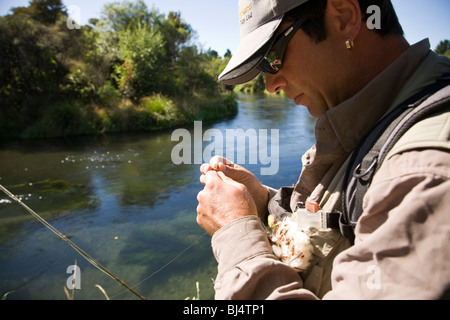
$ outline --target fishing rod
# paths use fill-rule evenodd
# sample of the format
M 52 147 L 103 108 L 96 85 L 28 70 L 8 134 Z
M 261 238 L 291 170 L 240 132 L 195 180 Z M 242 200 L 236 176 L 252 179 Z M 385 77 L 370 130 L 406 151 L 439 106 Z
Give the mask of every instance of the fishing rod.
M 140 294 L 101 264 L 93 258 L 73 242 L 65 235 L 59 231 L 34 211 L 2 185 L 0 183 L 0 189 L 9 197 L 20 205 L 41 223 L 67 243 L 92 265 L 118 282 L 119 283 L 142 300 L 146 300 L 146 298 Z

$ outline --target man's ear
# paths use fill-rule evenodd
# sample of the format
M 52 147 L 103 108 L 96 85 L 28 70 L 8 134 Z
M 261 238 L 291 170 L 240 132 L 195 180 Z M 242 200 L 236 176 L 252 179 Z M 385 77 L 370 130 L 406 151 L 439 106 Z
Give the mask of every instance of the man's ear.
M 362 22 L 362 16 L 358 0 L 330 0 L 327 2 L 326 15 L 326 19 L 328 19 L 328 28 L 332 28 L 334 32 L 341 34 L 343 39 L 353 41 L 357 36 L 359 34 Z

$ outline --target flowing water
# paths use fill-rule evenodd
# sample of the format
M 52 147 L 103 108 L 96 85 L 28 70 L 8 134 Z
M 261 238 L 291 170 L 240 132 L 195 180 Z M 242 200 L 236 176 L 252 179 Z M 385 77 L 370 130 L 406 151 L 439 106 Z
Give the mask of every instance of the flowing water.
M 199 165 L 195 159 L 194 137 L 198 136 L 199 126 L 186 127 L 192 138 L 192 162 L 175 164 L 173 158 L 173 150 L 182 140 L 172 139 L 173 130 L 158 133 L 114 135 L 38 141 L 1 143 L 0 148 L 0 183 L 95 259 L 148 299 L 183 299 L 197 297 L 196 282 L 199 283 L 200 299 L 212 299 L 214 294 L 213 281 L 217 273 L 217 265 L 211 250 L 210 237 L 196 223 L 197 193 L 201 190 Z M 138 299 L 124 287 L 91 265 L 67 244 L 35 219 L 19 205 L 0 193 L 0 297 L 9 292 L 7 299 L 67 299 L 64 288 L 73 275 L 70 266 L 77 265 L 79 271 L 75 279 L 74 299 L 106 299 L 96 285 L 100 285 L 112 300 Z M 214 123 L 201 123 L 201 135 L 209 129 L 223 133 L 224 140 L 228 129 L 268 129 L 267 151 L 270 156 L 271 143 L 276 142 L 279 149 L 278 155 L 272 150 L 272 162 L 275 155 L 279 162 L 276 174 L 262 175 L 261 168 L 269 166 L 260 162 L 249 164 L 249 153 L 245 163 L 240 163 L 248 168 L 265 184 L 276 188 L 295 183 L 299 173 L 301 155 L 314 143 L 314 121 L 304 107 L 295 106 L 292 102 L 282 97 L 239 95 L 239 113 L 234 118 Z M 203 151 L 211 142 L 206 139 L 200 145 Z M 279 137 L 271 136 L 270 128 L 278 130 Z M 247 149 L 235 152 L 251 152 L 252 146 L 246 143 Z M 228 145 L 224 141 L 224 156 Z

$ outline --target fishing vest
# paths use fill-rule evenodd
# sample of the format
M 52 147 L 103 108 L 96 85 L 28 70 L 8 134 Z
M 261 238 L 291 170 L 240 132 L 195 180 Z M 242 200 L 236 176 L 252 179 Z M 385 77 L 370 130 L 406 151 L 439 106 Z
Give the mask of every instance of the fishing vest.
M 294 187 L 282 187 L 269 203 L 269 220 L 289 219 L 296 222 L 297 231 L 306 234 L 309 238 L 311 246 L 311 254 L 307 256 L 310 260 L 308 268 L 299 272 L 305 288 L 313 292 L 320 298 L 331 289 L 331 279 L 332 263 L 337 254 L 354 244 L 354 229 L 363 210 L 362 205 L 364 196 L 371 183 L 373 177 L 384 161 L 396 154 L 412 150 L 436 148 L 450 151 L 450 76 L 446 75 L 441 77 L 434 83 L 410 98 L 385 116 L 378 123 L 367 135 L 355 149 L 337 173 L 322 198 L 317 208 L 308 208 L 308 204 L 299 203 L 294 212 L 289 212 L 289 201 Z M 269 231 L 273 231 L 273 221 L 272 226 Z

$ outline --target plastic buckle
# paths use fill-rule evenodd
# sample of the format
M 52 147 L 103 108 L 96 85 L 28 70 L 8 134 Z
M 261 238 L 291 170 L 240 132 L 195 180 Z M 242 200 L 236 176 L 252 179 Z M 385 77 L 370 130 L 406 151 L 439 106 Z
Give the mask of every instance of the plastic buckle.
M 327 222 L 326 215 L 320 208 L 317 202 L 311 202 L 307 201 L 306 203 L 298 203 L 296 208 L 297 216 L 297 225 L 300 230 L 304 231 L 312 227 L 321 230 L 327 229 Z

